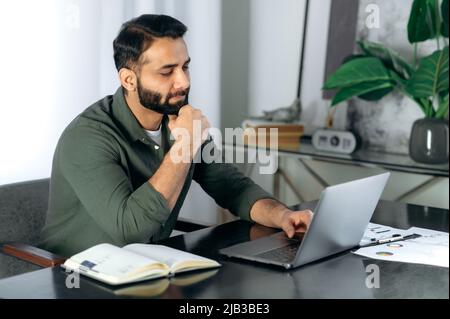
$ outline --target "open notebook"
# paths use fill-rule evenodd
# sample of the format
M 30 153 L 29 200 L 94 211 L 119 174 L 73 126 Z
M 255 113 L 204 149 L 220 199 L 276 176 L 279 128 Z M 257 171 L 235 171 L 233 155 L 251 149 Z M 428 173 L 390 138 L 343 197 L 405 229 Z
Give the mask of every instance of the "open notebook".
M 110 244 L 105 243 L 94 246 L 71 257 L 61 267 L 73 271 L 77 271 L 84 275 L 112 285 L 117 285 L 157 278 L 170 276 L 178 273 L 201 269 L 220 267 L 221 265 L 217 261 L 186 252 L 165 246 L 160 245 L 142 244 L 131 244 L 121 248 Z

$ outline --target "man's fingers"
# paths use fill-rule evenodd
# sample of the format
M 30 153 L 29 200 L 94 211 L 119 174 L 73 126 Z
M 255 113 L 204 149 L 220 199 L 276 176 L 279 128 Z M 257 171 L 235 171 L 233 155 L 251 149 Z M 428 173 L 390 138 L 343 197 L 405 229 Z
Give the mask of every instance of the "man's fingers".
M 179 113 L 180 114 L 182 112 L 184 112 L 195 109 L 189 104 L 188 104 L 184 105 L 184 106 L 180 108 Z
M 311 210 L 305 210 L 303 215 L 301 216 L 304 217 L 304 222 L 308 225 L 309 225 L 313 217 L 313 214 Z
M 306 210 L 304 211 L 300 211 L 295 213 L 291 215 L 292 217 L 293 223 L 295 226 L 295 230 L 302 231 L 300 232 L 305 232 L 308 228 L 311 222 L 313 214 L 310 210 Z
M 295 211 L 285 212 L 283 219 L 281 223 L 281 228 L 285 231 L 286 235 L 290 238 L 294 237 L 297 232 L 302 233 L 306 232 L 312 220 L 313 214 L 310 210 L 306 210 L 302 211 Z
M 294 219 L 294 222 L 295 226 L 299 226 L 304 223 L 304 221 L 301 215 L 296 215 Z
M 295 232 L 295 228 L 293 222 L 294 221 L 289 221 L 286 225 L 285 223 L 284 230 L 285 232 L 288 237 L 291 238 L 294 236 Z

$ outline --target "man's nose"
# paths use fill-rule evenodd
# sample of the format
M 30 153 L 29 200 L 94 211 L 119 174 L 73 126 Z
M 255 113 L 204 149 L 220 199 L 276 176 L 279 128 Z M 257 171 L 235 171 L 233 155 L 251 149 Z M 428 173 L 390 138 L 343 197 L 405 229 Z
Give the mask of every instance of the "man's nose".
M 190 85 L 190 80 L 189 75 L 184 72 L 178 72 L 174 85 L 174 88 L 177 90 L 183 90 L 187 89 Z

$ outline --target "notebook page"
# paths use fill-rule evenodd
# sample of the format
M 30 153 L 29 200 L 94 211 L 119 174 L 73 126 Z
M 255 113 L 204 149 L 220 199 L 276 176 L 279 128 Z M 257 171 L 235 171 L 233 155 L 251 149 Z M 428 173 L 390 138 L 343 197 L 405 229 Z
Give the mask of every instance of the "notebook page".
M 70 260 L 75 262 L 83 267 L 92 271 L 106 275 L 110 277 L 119 278 L 126 276 L 130 276 L 134 274 L 144 267 L 153 263 L 158 264 L 159 262 L 150 258 L 139 255 L 133 253 L 110 244 L 101 244 L 90 248 L 70 258 Z
M 160 245 L 144 244 L 131 244 L 122 248 L 153 259 L 158 260 L 166 264 L 170 267 L 176 267 L 178 263 L 188 261 L 196 261 L 200 263 L 210 263 L 219 266 L 220 264 L 213 260 L 169 247 Z

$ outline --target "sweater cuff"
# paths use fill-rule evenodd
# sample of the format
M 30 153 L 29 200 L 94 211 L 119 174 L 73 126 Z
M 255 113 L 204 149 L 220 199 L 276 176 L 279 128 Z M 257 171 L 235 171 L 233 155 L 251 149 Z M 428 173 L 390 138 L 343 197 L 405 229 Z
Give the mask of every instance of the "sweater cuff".
M 251 209 L 255 203 L 259 200 L 264 199 L 272 199 L 278 201 L 277 199 L 259 187 L 256 187 L 244 192 L 243 196 L 244 200 L 241 201 L 236 213 L 241 219 L 253 222 L 250 216 Z
M 142 207 L 146 212 L 151 213 L 151 217 L 156 220 L 163 225 L 165 223 L 171 212 L 171 211 L 166 200 L 149 182 L 146 182 L 133 192 L 132 196 L 138 205 Z

